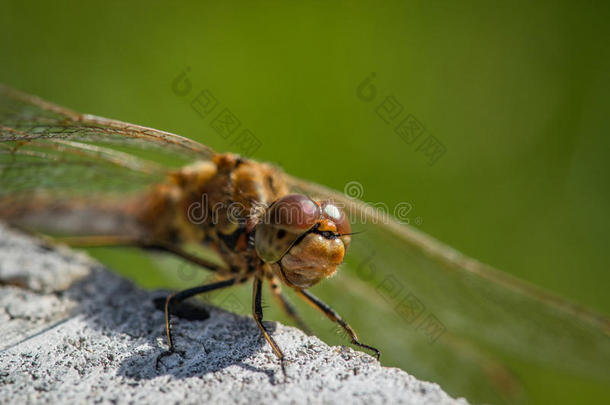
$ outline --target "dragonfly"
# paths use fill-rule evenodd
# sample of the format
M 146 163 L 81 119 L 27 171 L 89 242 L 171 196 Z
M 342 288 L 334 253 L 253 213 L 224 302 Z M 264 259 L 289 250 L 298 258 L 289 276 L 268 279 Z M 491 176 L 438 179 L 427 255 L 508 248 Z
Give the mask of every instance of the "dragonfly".
M 158 361 L 177 351 L 171 321 L 174 305 L 190 297 L 252 281 L 252 318 L 284 368 L 285 355 L 262 321 L 261 289 L 268 282 L 272 296 L 300 328 L 309 330 L 280 287 L 285 286 L 342 328 L 354 345 L 379 357 L 381 350 L 407 354 L 405 365 L 421 375 L 432 376 L 456 393 L 481 392 L 480 385 L 490 389 L 480 397 L 512 402 L 524 394 L 514 362 L 525 361 L 541 368 L 584 376 L 606 384 L 610 373 L 610 321 L 605 317 L 464 255 L 428 235 L 367 204 L 323 186 L 288 175 L 277 166 L 230 153 L 219 153 L 196 141 L 167 132 L 73 111 L 4 85 L 0 87 L 0 219 L 14 225 L 51 234 L 69 235 L 73 241 L 98 246 L 134 246 L 162 251 L 215 273 L 215 281 L 167 295 L 164 305 L 168 350 L 159 354 Z M 354 330 L 333 308 L 307 290 L 332 276 L 330 294 L 335 304 L 350 308 L 360 321 L 379 329 L 380 346 L 363 343 Z M 384 336 L 384 325 L 397 325 L 412 336 Z M 207 248 L 207 255 L 193 253 L 193 246 Z M 359 233 L 350 230 L 357 223 Z

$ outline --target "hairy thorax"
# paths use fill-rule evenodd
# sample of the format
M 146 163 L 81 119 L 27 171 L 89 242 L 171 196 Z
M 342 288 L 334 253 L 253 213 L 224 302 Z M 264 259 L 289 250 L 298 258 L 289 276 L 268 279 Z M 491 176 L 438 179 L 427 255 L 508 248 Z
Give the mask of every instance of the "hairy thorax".
M 233 271 L 240 271 L 251 266 L 255 253 L 251 245 L 251 233 L 267 206 L 288 192 L 283 173 L 272 165 L 248 160 L 232 154 L 216 155 L 211 161 L 196 162 L 171 173 L 167 181 L 154 187 L 141 202 L 139 220 L 149 230 L 151 240 L 172 243 L 186 243 L 191 242 L 202 243 L 216 250 Z

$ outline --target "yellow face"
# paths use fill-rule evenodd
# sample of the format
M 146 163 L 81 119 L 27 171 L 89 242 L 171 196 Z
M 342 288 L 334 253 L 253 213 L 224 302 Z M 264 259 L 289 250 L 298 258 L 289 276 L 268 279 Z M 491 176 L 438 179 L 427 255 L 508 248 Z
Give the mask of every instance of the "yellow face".
M 350 242 L 350 225 L 347 217 L 340 208 L 330 201 L 316 202 L 303 195 L 294 194 L 286 196 L 274 203 L 269 209 L 262 222 L 256 227 L 255 240 L 256 251 L 263 261 L 269 263 L 280 278 L 289 285 L 301 288 L 306 288 L 335 273 L 337 266 L 341 264 Z

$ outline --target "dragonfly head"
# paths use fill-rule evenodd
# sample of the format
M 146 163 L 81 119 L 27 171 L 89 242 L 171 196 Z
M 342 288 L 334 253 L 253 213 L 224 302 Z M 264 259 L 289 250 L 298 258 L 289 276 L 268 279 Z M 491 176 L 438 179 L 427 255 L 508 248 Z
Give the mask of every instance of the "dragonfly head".
M 262 222 L 257 225 L 255 236 L 255 246 L 258 256 L 264 261 L 271 264 L 279 277 L 289 285 L 304 288 L 310 287 L 321 280 L 334 274 L 339 264 L 341 264 L 350 242 L 350 223 L 344 212 L 332 201 L 315 201 L 304 195 L 292 194 L 279 199 L 269 207 Z

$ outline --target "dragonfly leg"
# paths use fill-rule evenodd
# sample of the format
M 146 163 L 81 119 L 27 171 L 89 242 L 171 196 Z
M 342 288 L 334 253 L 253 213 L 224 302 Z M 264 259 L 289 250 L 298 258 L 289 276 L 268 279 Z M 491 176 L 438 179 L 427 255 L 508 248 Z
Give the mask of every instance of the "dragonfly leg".
M 262 323 L 263 315 L 261 299 L 261 292 L 262 280 L 260 276 L 256 276 L 253 285 L 253 316 L 260 330 L 264 337 L 270 345 L 274 353 L 278 358 L 284 375 L 286 375 L 284 364 L 284 356 L 281 350 L 278 345 L 272 337 L 268 332 L 266 328 Z
M 155 249 L 170 253 L 187 261 L 192 263 L 203 267 L 208 270 L 217 272 L 218 271 L 227 271 L 227 268 L 192 254 L 175 245 L 169 244 L 159 244 L 156 243 L 152 244 L 146 244 L 140 245 L 144 248 Z
M 206 293 L 219 289 L 231 286 L 245 281 L 248 278 L 233 278 L 201 286 L 196 287 L 173 293 L 168 295 L 165 301 L 165 323 L 168 342 L 168 350 L 163 352 L 157 357 L 156 364 L 156 368 L 158 368 L 161 359 L 176 352 L 172 328 L 171 317 L 171 311 L 172 305 L 199 294 Z
M 123 246 L 136 246 L 147 249 L 154 249 L 173 254 L 187 261 L 205 268 L 211 271 L 227 271 L 226 266 L 222 266 L 195 255 L 189 253 L 178 246 L 170 244 L 152 242 L 144 242 L 129 236 L 113 235 L 94 235 L 67 237 L 48 238 L 43 236 L 43 238 L 49 241 L 56 241 L 68 244 L 73 247 L 100 247 Z
M 99 247 L 122 246 L 136 246 L 147 249 L 154 249 L 173 254 L 187 261 L 205 268 L 211 271 L 227 271 L 226 266 L 222 266 L 195 255 L 189 253 L 178 246 L 171 244 L 143 241 L 129 236 L 113 235 L 94 235 L 67 237 L 48 238 L 43 236 L 46 241 L 56 241 L 68 244 L 73 247 Z
M 309 292 L 303 289 L 296 289 L 297 293 L 309 303 L 328 317 L 328 318 L 337 323 L 348 333 L 351 338 L 352 343 L 357 346 L 374 352 L 377 359 L 379 360 L 380 354 L 379 350 L 373 347 L 360 342 L 355 332 L 333 309 Z
M 64 243 L 72 247 L 100 247 L 123 246 L 135 246 L 139 244 L 138 240 L 130 236 L 114 235 L 87 235 L 83 236 L 59 237 L 47 238 L 50 240 L 56 242 Z
M 273 277 L 269 280 L 272 294 L 276 299 L 282 308 L 287 314 L 291 318 L 292 318 L 299 328 L 305 332 L 306 334 L 311 335 L 312 333 L 310 329 L 304 322 L 297 312 L 293 305 L 289 302 L 286 296 L 282 293 L 279 281 L 277 278 Z

